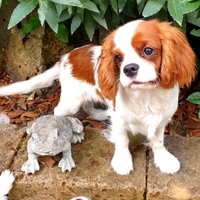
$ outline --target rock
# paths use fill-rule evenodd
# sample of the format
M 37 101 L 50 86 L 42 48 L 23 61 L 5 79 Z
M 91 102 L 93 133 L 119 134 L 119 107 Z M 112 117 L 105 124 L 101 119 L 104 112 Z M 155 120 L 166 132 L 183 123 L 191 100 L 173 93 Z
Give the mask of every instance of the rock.
M 72 169 L 72 171 L 63 173 L 61 171 L 57 165 L 63 155 L 59 155 L 52 157 L 56 162 L 52 168 L 48 168 L 40 164 L 41 170 L 33 175 L 26 175 L 21 171 L 21 167 L 27 158 L 27 152 L 26 148 L 27 142 L 27 138 L 23 143 L 22 147 L 19 151 L 17 156 L 12 165 L 11 169 L 15 175 L 16 179 L 14 186 L 10 192 L 9 196 L 10 200 L 23 200 L 45 199 L 52 200 L 50 199 L 68 200 L 77 196 L 86 196 L 92 199 L 105 200 L 123 200 L 142 199 L 145 191 L 146 157 L 146 149 L 144 145 L 139 145 L 137 144 L 143 142 L 143 138 L 139 137 L 131 137 L 130 148 L 131 146 L 131 152 L 133 156 L 134 170 L 129 176 L 122 176 L 115 173 L 111 167 L 110 163 L 114 152 L 114 146 L 101 135 L 101 130 L 88 128 L 84 130 L 85 134 L 85 140 L 80 144 L 72 145 L 72 156 L 76 164 L 76 168 Z
M 177 136 L 167 136 L 165 139 L 165 146 L 173 155 L 177 157 L 181 164 L 180 172 L 171 175 L 162 173 L 153 163 L 153 157 L 150 151 L 150 158 L 148 175 L 147 192 L 147 200 L 179 200 L 193 199 L 198 200 L 200 199 L 200 175 L 199 177 L 200 171 L 200 138 L 188 138 Z
M 20 30 L 19 26 L 16 26 L 11 29 L 11 35 L 6 49 L 6 53 L 7 59 L 5 60 L 6 64 L 5 69 L 6 67 L 6 71 L 9 75 L 11 80 L 17 81 L 24 80 L 43 72 L 46 69 L 43 65 L 42 51 L 42 47 L 43 43 L 42 44 L 43 31 L 44 33 L 43 27 L 40 27 L 29 34 L 25 35 L 21 35 L 19 34 Z M 35 13 L 34 12 L 28 17 L 33 17 Z
M 25 128 L 17 130 L 19 129 L 16 127 L 18 126 L 9 124 L 10 125 L 5 125 L 1 126 L 0 131 L 0 173 L 4 170 L 9 168 L 11 163 L 13 160 L 14 155 L 25 133 Z

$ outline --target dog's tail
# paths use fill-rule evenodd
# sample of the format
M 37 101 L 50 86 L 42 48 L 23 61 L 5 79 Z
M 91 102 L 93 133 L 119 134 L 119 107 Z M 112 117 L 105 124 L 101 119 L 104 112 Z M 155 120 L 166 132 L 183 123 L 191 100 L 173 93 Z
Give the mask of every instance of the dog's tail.
M 0 200 L 6 200 L 8 199 L 6 195 L 7 195 L 12 187 L 12 185 L 15 179 L 12 172 L 9 171 L 11 170 L 5 170 L 5 172 L 4 170 L 0 176 Z
M 28 80 L 20 82 L 18 82 L 8 85 L 9 86 L 0 87 L 0 96 L 3 96 L 15 94 L 23 94 L 28 93 L 34 90 L 41 88 L 48 87 L 52 85 L 54 80 L 58 78 L 59 78 L 59 65 L 57 62 L 53 67 L 43 73 L 36 76 Z

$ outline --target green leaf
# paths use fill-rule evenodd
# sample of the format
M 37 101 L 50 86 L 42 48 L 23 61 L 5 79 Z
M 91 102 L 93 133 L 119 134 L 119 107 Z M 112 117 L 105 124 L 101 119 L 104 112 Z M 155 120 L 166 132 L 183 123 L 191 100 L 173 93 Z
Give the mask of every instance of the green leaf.
M 185 34 L 186 34 L 186 30 L 187 26 L 186 16 L 184 15 L 182 24 L 181 28 L 181 32 Z
M 92 2 L 88 0 L 80 0 L 82 4 L 84 7 L 85 8 L 91 11 L 99 13 L 99 11 L 96 5 Z
M 39 0 L 39 6 L 38 13 L 41 24 L 43 27 L 44 22 L 46 18 L 47 8 L 47 1 L 45 0 Z
M 112 7 L 114 11 L 118 14 L 118 8 L 117 1 L 115 0 L 110 0 L 111 4 Z
M 200 0 L 192 2 L 187 2 L 184 6 L 183 12 L 184 14 L 189 13 L 195 11 L 198 7 L 199 9 L 200 4 Z
M 196 12 L 197 11 L 198 12 L 197 17 L 198 18 L 200 18 L 200 9 L 193 11 Z
M 60 16 L 63 10 L 62 4 L 54 3 L 55 5 L 58 17 Z
M 194 0 L 182 0 L 182 3 L 185 3 L 193 1 Z
M 148 17 L 147 19 L 155 19 L 155 18 L 160 20 L 161 21 L 168 21 L 169 20 L 169 16 L 167 11 L 163 8 L 161 8 L 161 10 L 157 13 L 153 15 Z M 176 24 L 180 27 L 177 23 Z
M 59 20 L 59 22 L 61 22 L 65 21 L 71 17 L 73 15 L 69 15 L 69 14 L 68 10 L 64 10 L 61 14 Z
M 173 21 L 173 26 L 174 26 L 180 29 L 182 33 L 186 34 L 186 29 L 187 23 L 186 18 L 184 15 L 183 20 L 181 27 L 176 21 Z
M 115 10 L 111 10 L 111 17 L 112 15 L 111 22 L 111 29 L 117 29 L 115 28 L 119 27 L 121 19 L 121 15 L 120 15 L 115 12 L 113 11 Z
M 160 11 L 164 4 L 166 0 L 149 0 L 145 6 L 145 7 L 142 14 L 144 17 L 148 17 L 151 16 L 156 13 Z
M 105 14 L 109 4 L 109 1 L 107 0 L 102 1 L 104 0 L 102 0 L 100 3 L 100 13 L 103 18 Z
M 9 22 L 8 29 L 12 28 L 14 26 L 27 16 L 27 15 L 33 11 L 36 6 L 37 6 L 38 2 L 37 0 L 23 0 L 22 2 L 18 4 L 18 5 L 14 10 L 11 16 L 11 18 Z
M 58 17 L 56 9 L 55 4 L 49 0 L 47 0 L 48 4 L 48 8 L 46 18 L 46 20 L 49 25 L 53 31 L 57 33 L 58 29 Z
M 82 22 L 84 21 L 84 10 L 82 8 L 78 8 L 77 12 Z
M 77 29 L 80 25 L 81 23 L 81 19 L 78 14 L 75 14 L 73 18 L 72 17 L 71 28 L 71 34 L 73 34 Z
M 55 37 L 60 40 L 64 42 L 68 42 L 68 38 L 69 34 L 67 29 L 65 25 L 63 24 L 59 24 L 58 28 L 58 32 L 56 33 L 54 32 Z
M 195 104 L 200 104 L 200 92 L 194 92 L 196 93 L 192 93 L 192 94 L 188 96 L 187 101 L 188 101 Z
M 168 10 L 173 19 L 181 26 L 183 18 L 182 8 L 180 0 L 168 0 Z
M 30 18 L 23 26 L 19 34 L 26 34 L 36 29 L 41 26 L 41 24 L 38 16 L 36 17 Z
M 188 22 L 193 24 L 194 21 L 195 23 L 195 19 L 196 20 L 198 15 L 198 11 L 196 11 L 186 14 L 186 17 Z
M 68 12 L 71 16 L 73 13 L 73 7 L 72 6 L 68 6 Z
M 0 9 L 2 5 L 2 0 L 0 0 Z
M 187 19 L 187 23 L 188 22 L 197 26 L 200 27 L 200 18 L 197 18 L 198 16 L 199 11 L 197 10 L 194 11 L 190 13 L 186 14 Z
M 82 3 L 78 0 L 51 0 L 54 2 L 61 4 L 72 6 L 79 7 L 83 8 L 83 7 Z
M 10 1 L 11 0 L 4 0 L 7 5 L 9 5 Z
M 93 37 L 95 30 L 95 22 L 93 18 L 91 16 L 89 12 L 86 12 L 85 15 L 85 29 L 90 40 L 91 42 Z
M 200 119 L 200 110 L 199 108 L 198 115 L 198 119 Z
M 134 14 L 133 9 L 135 4 L 135 0 L 129 1 L 131 0 L 128 0 L 124 7 L 123 11 L 122 12 L 126 15 L 131 16 L 129 17 L 135 18 L 135 12 Z M 145 3 L 145 0 L 144 1 Z
M 137 0 L 137 5 L 139 5 L 140 4 L 142 0 Z
M 141 0 L 139 5 L 137 7 L 139 14 L 141 15 L 142 12 L 146 2 L 145 0 Z
M 121 13 L 127 1 L 128 0 L 118 0 L 119 12 L 120 13 Z
M 97 6 L 98 6 L 100 2 L 98 1 L 100 0 L 93 0 L 94 4 Z
M 196 29 L 198 30 L 194 29 L 189 33 L 192 35 L 197 36 L 195 37 L 200 37 L 200 29 Z
M 108 27 L 105 19 L 103 19 L 99 13 L 90 12 L 90 13 L 94 20 L 95 18 L 96 22 L 97 22 L 102 26 L 107 29 L 108 29 Z

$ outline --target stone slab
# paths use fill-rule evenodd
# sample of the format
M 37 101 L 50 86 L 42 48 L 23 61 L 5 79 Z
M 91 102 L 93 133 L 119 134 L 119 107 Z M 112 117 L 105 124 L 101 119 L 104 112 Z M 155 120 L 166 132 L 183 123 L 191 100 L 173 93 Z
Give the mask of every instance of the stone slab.
M 147 200 L 173 200 L 177 199 L 180 200 L 187 200 L 189 199 L 200 200 L 200 138 L 188 138 L 177 136 L 167 136 L 165 139 L 165 146 L 173 155 L 177 157 L 181 164 L 180 170 L 176 173 L 172 175 L 162 173 L 153 163 L 153 159 L 152 152 L 150 152 L 150 158 L 148 175 L 147 192 Z
M 26 135 L 25 128 L 18 130 L 18 127 L 15 125 L 8 124 L 6 125 L 0 125 L 0 175 L 2 171 L 9 168 L 13 160 L 13 158 L 22 139 L 24 135 L 25 133 Z
M 130 147 L 131 145 L 131 152 L 133 156 L 134 170 L 129 176 L 122 176 L 115 173 L 111 167 L 110 164 L 114 151 L 114 146 L 101 135 L 101 130 L 87 128 L 85 131 L 85 140 L 80 144 L 72 145 L 72 156 L 77 166 L 69 172 L 62 173 L 60 168 L 58 168 L 58 163 L 61 158 L 61 154 L 52 158 L 56 161 L 52 168 L 48 168 L 40 163 L 41 170 L 33 175 L 25 175 L 21 170 L 21 166 L 27 159 L 27 149 L 26 151 L 27 140 L 25 140 L 11 168 L 16 178 L 16 180 L 12 189 L 9 194 L 10 200 L 23 200 L 46 199 L 68 200 L 76 196 L 86 196 L 93 199 L 104 200 L 131 200 L 136 199 L 140 200 L 143 199 L 145 191 L 146 158 L 146 146 L 137 144 L 142 143 L 141 138 L 135 137 L 131 138 Z

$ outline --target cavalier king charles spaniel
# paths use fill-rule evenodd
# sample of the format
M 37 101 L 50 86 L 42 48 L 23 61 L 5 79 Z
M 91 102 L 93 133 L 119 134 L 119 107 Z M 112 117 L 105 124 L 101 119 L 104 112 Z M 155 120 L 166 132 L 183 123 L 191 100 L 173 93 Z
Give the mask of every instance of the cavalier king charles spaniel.
M 59 105 L 54 109 L 54 114 L 58 116 L 63 116 L 76 113 L 82 105 L 92 119 L 102 120 L 110 116 L 112 124 L 109 136 L 109 140 L 113 142 L 115 146 L 115 152 L 111 164 L 113 168 L 118 174 L 125 175 L 129 174 L 133 169 L 132 156 L 129 150 L 129 143 L 128 132 L 144 134 L 148 139 L 154 155 L 154 163 L 162 172 L 171 174 L 176 172 L 180 169 L 180 164 L 177 158 L 167 151 L 163 144 L 165 127 L 176 110 L 178 105 L 179 88 L 186 87 L 190 85 L 196 74 L 195 55 L 188 42 L 184 34 L 167 22 L 160 22 L 156 20 L 145 21 L 141 20 L 136 20 L 128 23 L 118 28 L 109 34 L 105 39 L 102 46 L 96 45 L 89 45 L 78 48 L 65 55 L 50 69 L 43 73 L 26 81 L 16 83 L 0 88 L 0 95 L 6 95 L 26 93 L 39 88 L 51 86 L 55 79 L 59 78 L 61 86 L 61 95 Z M 100 101 L 107 105 L 108 110 L 102 110 L 93 108 L 93 103 Z

